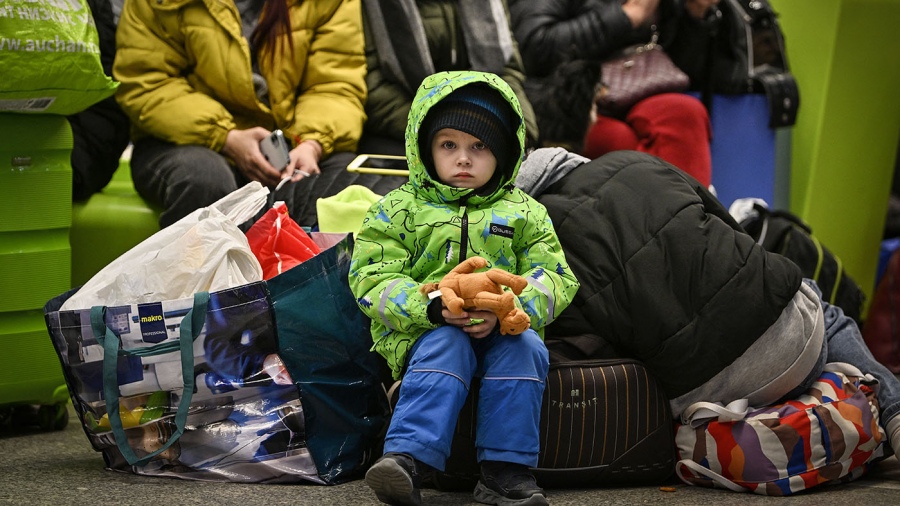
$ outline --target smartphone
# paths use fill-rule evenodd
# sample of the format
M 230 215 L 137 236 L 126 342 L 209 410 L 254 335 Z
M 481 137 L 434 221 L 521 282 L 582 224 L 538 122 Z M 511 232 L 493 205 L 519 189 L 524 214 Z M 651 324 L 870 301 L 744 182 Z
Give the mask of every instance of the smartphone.
M 407 160 L 405 156 L 366 154 L 360 154 L 347 166 L 347 170 L 351 172 L 395 176 L 409 176 Z
M 282 131 L 279 129 L 272 132 L 266 137 L 260 141 L 260 150 L 270 164 L 280 171 L 284 170 L 287 166 L 289 162 L 289 158 L 290 146 Z

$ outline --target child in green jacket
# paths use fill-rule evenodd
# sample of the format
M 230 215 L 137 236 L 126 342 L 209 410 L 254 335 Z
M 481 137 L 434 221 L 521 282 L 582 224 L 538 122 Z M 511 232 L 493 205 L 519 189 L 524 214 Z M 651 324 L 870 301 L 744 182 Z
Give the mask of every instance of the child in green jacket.
M 476 448 L 482 474 L 473 496 L 486 504 L 548 504 L 529 469 L 538 463 L 540 406 L 549 362 L 541 331 L 570 303 L 579 285 L 567 264 L 551 222 L 543 206 L 513 185 L 523 156 L 524 130 L 520 105 L 507 84 L 494 74 L 464 71 L 439 73 L 425 78 L 416 95 L 407 130 L 407 156 L 410 172 L 409 181 L 371 206 L 356 239 L 349 280 L 360 307 L 372 320 L 373 348 L 386 358 L 396 378 L 404 377 L 385 443 L 385 455 L 367 472 L 366 481 L 381 501 L 397 504 L 420 504 L 421 477 L 434 469 L 442 470 L 449 453 L 458 414 L 468 395 L 472 378 L 482 378 L 477 409 Z M 422 285 L 439 282 L 454 266 L 475 255 L 487 259 L 488 265 L 524 277 L 529 283 L 514 301 L 530 318 L 531 328 L 516 336 L 499 333 L 497 315 L 481 307 L 454 316 L 439 299 L 423 292 Z

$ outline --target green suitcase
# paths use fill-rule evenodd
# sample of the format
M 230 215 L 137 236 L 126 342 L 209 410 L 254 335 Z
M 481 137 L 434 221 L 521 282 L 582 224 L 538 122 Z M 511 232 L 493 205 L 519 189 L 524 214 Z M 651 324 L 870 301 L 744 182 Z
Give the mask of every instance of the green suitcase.
M 4 350 L 0 355 L 0 423 L 35 424 L 46 430 L 61 429 L 67 425 L 69 396 L 60 364 L 46 330 L 42 308 L 47 301 L 70 288 L 70 261 L 69 231 L 72 218 L 72 178 L 70 160 L 73 141 L 70 126 L 64 116 L 0 113 L 0 224 L 0 346 Z

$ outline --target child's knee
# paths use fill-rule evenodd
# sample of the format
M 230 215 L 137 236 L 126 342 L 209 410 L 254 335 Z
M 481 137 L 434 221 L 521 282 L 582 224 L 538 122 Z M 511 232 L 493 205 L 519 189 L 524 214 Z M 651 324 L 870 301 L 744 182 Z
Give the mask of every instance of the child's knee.
M 535 378 L 542 379 L 546 377 L 549 367 L 549 353 L 541 337 L 534 330 L 530 329 L 517 336 L 508 336 L 506 341 L 507 347 L 505 355 L 510 357 L 517 370 L 516 374 L 529 375 L 533 374 Z M 502 370 L 508 367 L 501 367 Z
M 540 377 L 546 376 L 549 368 L 549 352 L 543 340 L 534 330 L 523 332 L 524 340 L 527 344 L 528 351 L 535 365 Z
M 460 329 L 450 326 L 444 326 L 427 333 L 420 337 L 413 349 L 409 366 L 409 370 L 420 369 L 434 369 L 464 376 L 468 379 L 474 371 L 477 365 L 475 354 L 467 334 Z

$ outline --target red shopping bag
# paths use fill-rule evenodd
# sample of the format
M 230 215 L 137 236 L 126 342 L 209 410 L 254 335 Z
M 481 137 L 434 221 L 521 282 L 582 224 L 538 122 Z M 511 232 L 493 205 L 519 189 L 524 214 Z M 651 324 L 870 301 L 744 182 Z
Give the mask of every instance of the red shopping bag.
M 287 206 L 282 202 L 276 202 L 246 233 L 251 250 L 260 262 L 263 272 L 263 279 L 267 280 L 318 254 L 321 250 L 305 231 L 289 216 Z

